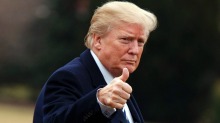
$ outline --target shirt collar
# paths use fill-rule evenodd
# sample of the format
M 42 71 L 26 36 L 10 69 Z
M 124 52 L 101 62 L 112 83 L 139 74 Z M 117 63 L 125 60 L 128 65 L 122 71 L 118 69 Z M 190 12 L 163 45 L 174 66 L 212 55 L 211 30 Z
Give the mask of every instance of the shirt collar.
M 113 77 L 109 72 L 102 64 L 98 58 L 92 50 L 90 50 L 91 54 L 95 61 L 103 76 L 107 84 L 109 84 L 113 79 Z

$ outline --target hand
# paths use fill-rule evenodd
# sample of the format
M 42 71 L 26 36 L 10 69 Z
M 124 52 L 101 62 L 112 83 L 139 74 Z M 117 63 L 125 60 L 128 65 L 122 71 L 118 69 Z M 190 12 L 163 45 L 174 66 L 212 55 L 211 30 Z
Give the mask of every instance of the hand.
M 124 105 L 130 97 L 132 90 L 131 86 L 127 83 L 126 82 L 126 81 L 129 77 L 129 72 L 127 68 L 124 68 L 121 76 L 114 78 L 108 85 L 101 89 L 98 93 L 98 98 L 100 102 L 107 106 L 109 106 L 113 108 L 122 109 Z

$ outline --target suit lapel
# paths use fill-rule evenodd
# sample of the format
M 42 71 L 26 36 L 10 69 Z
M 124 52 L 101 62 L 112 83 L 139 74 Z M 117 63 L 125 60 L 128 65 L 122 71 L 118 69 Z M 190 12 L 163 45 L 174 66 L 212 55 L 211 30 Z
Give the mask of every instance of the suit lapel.
M 82 63 L 86 68 L 90 74 L 92 76 L 90 76 L 94 86 L 95 89 L 96 87 L 106 85 L 106 83 L 103 76 L 96 63 L 95 62 L 94 58 L 93 58 L 89 49 L 85 50 L 80 56 L 80 57 L 82 61 Z
M 135 123 L 143 123 L 144 121 L 141 113 L 137 104 L 136 103 L 135 99 L 134 98 L 132 94 L 131 97 L 127 102 L 127 104 L 132 115 L 134 122 Z

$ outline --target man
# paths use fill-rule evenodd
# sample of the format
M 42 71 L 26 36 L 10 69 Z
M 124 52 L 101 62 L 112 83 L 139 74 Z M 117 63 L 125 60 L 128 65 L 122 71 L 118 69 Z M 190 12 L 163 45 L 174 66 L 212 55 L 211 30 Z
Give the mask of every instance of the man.
M 111 1 L 113 2 L 108 2 L 96 10 L 91 20 L 91 24 L 87 35 L 85 43 L 88 49 L 84 51 L 81 55 L 59 69 L 52 74 L 44 86 L 38 98 L 35 109 L 34 118 L 34 123 L 80 123 L 84 122 L 107 123 L 128 123 L 126 122 L 135 123 L 143 123 L 144 120 L 137 104 L 134 98 L 131 94 L 132 92 L 132 87 L 125 81 L 129 78 L 129 74 L 135 71 L 139 64 L 144 46 L 146 43 L 150 33 L 152 31 L 156 28 L 157 21 L 155 16 L 151 13 L 140 8 L 134 4 L 129 2 L 123 2 Z

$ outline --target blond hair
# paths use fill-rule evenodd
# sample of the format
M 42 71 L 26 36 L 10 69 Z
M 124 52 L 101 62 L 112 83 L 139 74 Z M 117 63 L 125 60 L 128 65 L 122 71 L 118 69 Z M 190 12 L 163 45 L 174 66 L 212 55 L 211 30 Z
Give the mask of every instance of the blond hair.
M 122 1 L 111 1 L 106 3 L 102 6 L 97 8 L 95 11 L 90 23 L 90 27 L 87 34 L 85 38 L 85 46 L 86 44 L 87 48 L 91 48 L 93 40 L 92 37 L 93 34 L 103 35 L 109 31 L 112 27 L 117 26 L 117 24 L 119 24 L 123 22 L 126 23 L 131 23 L 140 24 L 143 28 L 149 32 L 153 31 L 156 28 L 157 24 L 157 20 L 156 16 L 152 13 L 143 9 L 142 9 L 136 5 L 130 2 Z

